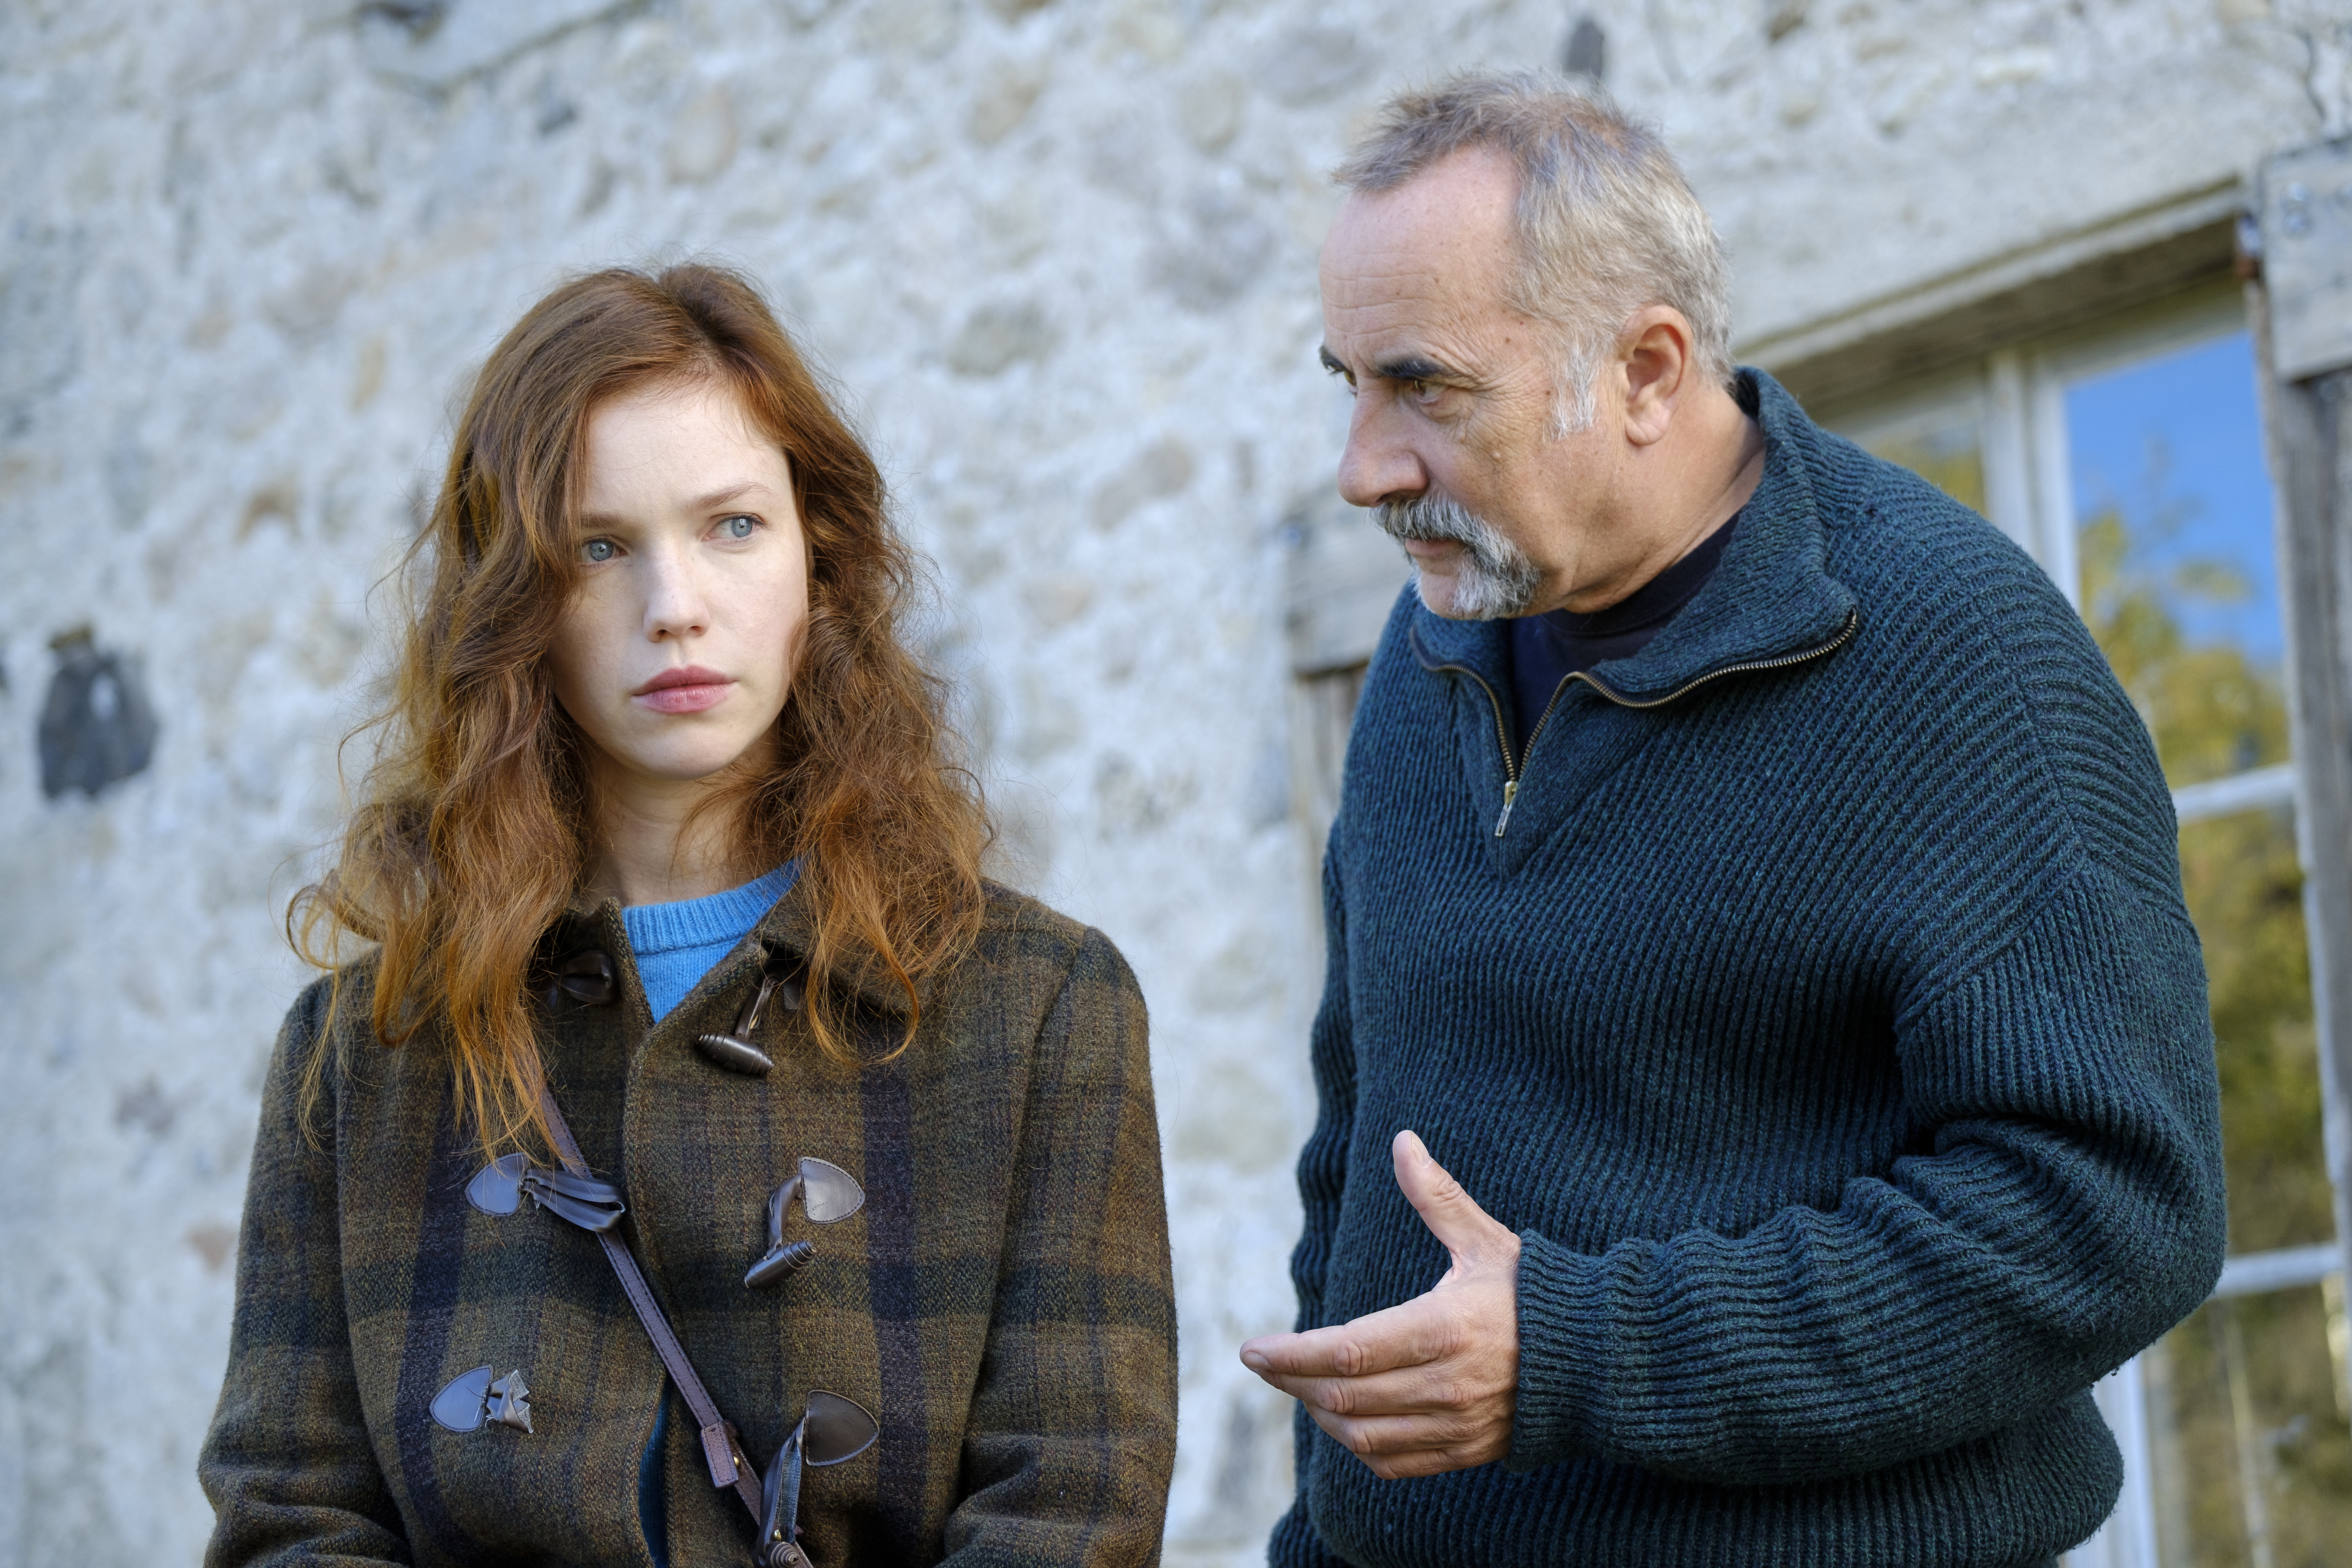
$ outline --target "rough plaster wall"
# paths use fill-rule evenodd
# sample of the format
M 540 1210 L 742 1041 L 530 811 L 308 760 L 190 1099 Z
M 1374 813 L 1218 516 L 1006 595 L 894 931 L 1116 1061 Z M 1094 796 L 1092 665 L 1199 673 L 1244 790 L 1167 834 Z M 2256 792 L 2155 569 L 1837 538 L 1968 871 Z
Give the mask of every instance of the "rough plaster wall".
M 1313 860 L 1286 816 L 1280 519 L 1328 483 L 1343 406 L 1315 370 L 1314 249 L 1334 203 L 1318 174 L 1386 86 L 1449 64 L 1554 61 L 1571 18 L 1554 0 L 456 0 L 436 30 L 401 25 L 435 8 L 314 0 L 19 0 L 0 11 L 0 1565 L 192 1560 L 209 1519 L 191 1470 L 223 1363 L 233 1245 L 259 1070 L 297 973 L 276 922 L 338 808 L 335 738 L 361 714 L 383 627 L 370 592 L 409 536 L 456 387 L 520 309 L 570 268 L 699 250 L 761 275 L 854 394 L 941 581 L 937 651 L 961 676 L 1023 874 L 1124 946 L 1151 997 L 1184 1337 L 1184 1430 L 1170 1529 L 1172 1562 L 1249 1562 L 1288 1488 L 1286 1409 L 1234 1363 L 1238 1339 L 1288 1321 L 1289 1163 L 1311 1112 L 1301 1041 L 1317 975 Z M 1613 0 L 1598 5 L 1614 89 L 1669 127 L 1733 245 L 1749 339 L 2217 179 L 2343 115 L 2343 9 L 2208 0 L 1811 5 L 1793 0 Z M 96 797 L 44 795 L 35 736 L 79 626 L 159 716 L 153 763 Z
M 1734 256 L 1740 338 L 1750 342 L 2111 219 L 2242 178 L 2265 153 L 2342 124 L 2347 84 L 2326 52 L 2352 39 L 2352 2 L 2272 5 L 2266 0 L 1980 0 L 1975 4 L 1823 0 L 1631 0 L 1607 8 L 1629 43 L 1628 72 L 1612 85 L 1664 122 Z

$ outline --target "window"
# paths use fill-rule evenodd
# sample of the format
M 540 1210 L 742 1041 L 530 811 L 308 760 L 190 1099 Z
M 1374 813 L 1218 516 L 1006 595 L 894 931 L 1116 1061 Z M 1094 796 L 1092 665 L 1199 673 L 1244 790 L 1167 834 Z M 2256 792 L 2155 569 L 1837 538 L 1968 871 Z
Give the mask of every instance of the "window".
M 2183 887 L 2205 951 L 2223 1100 L 2231 1258 L 2211 1301 L 2097 1392 L 2126 1453 L 2127 1479 L 2116 1517 L 2074 1561 L 2124 1568 L 2281 1567 L 2336 1563 L 2352 1532 L 2352 1397 L 2344 1293 L 2323 1144 L 2321 1088 L 2290 739 L 2285 636 L 2254 353 L 2238 289 L 2225 282 L 2093 330 L 2002 351 L 1829 423 L 1985 512 L 2034 553 L 2077 606 L 2153 733 L 2179 816 Z

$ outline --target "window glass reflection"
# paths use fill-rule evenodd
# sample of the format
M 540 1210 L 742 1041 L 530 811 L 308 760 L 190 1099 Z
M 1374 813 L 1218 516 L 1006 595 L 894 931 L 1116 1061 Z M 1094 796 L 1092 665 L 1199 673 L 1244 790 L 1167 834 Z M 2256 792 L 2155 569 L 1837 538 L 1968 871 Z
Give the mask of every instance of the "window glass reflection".
M 2209 1303 L 2146 1354 L 2142 1369 L 2151 1410 L 2157 1521 L 2164 1568 L 2340 1568 L 2352 1536 L 2352 1408 L 2347 1408 L 2342 1352 L 2343 1296 L 2333 1279 L 2328 1284 Z
M 1962 503 L 1981 513 L 1987 510 L 1981 413 L 1975 398 L 1956 400 L 1890 420 L 1841 425 L 1847 435 L 1874 455 L 1912 469 Z
M 2085 621 L 2150 729 L 2169 780 L 2176 787 L 2287 760 L 2283 631 L 2250 339 L 2241 331 L 2073 383 L 2065 391 Z M 2306 939 L 2292 814 L 2284 807 L 2187 824 L 2180 837 L 2184 892 L 2203 943 L 2221 1083 L 2233 1253 L 2328 1240 L 2333 1236 Z
M 2323 1109 L 2299 868 L 2290 810 L 2279 807 L 2189 823 L 2180 830 L 2183 889 L 2203 947 L 2221 1085 L 2231 1252 L 2243 1254 L 2326 1241 L 2333 1237 L 2332 1192 L 2323 1155 Z
M 2273 544 L 2272 492 L 2264 463 L 2250 339 L 2242 331 L 2071 383 L 2065 401 L 2084 615 L 2154 734 L 2168 778 L 2175 787 L 2286 760 L 2287 732 L 2283 675 L 2284 635 Z

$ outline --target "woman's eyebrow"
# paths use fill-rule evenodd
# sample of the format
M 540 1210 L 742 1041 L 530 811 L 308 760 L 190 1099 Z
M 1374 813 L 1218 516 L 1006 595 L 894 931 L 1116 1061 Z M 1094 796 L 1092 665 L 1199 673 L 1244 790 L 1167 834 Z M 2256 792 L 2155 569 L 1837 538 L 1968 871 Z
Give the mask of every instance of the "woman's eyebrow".
M 766 489 L 762 482 L 755 479 L 744 479 L 706 493 L 685 503 L 685 510 L 691 511 L 704 511 L 722 506 L 740 499 L 748 493 Z
M 703 512 L 722 507 L 753 492 L 766 491 L 768 487 L 762 480 L 744 479 L 711 490 L 683 502 L 681 510 L 689 512 Z M 620 515 L 591 511 L 582 513 L 580 521 L 583 527 L 609 528 L 625 525 L 630 520 Z

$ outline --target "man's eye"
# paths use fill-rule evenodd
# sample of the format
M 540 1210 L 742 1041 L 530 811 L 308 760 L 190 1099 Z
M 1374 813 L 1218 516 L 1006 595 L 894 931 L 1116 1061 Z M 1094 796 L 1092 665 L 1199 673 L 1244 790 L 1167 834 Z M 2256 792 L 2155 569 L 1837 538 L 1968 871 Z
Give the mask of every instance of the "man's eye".
M 608 539 L 597 538 L 587 542 L 583 547 L 583 558 L 591 563 L 603 563 L 612 560 L 617 552 L 615 544 Z
M 1416 380 L 1405 384 L 1406 395 L 1414 403 L 1425 405 L 1433 403 L 1443 395 L 1444 387 L 1429 381 Z
M 724 537 L 739 540 L 750 538 L 758 526 L 757 520 L 748 515 L 737 515 L 724 520 L 720 525 Z

